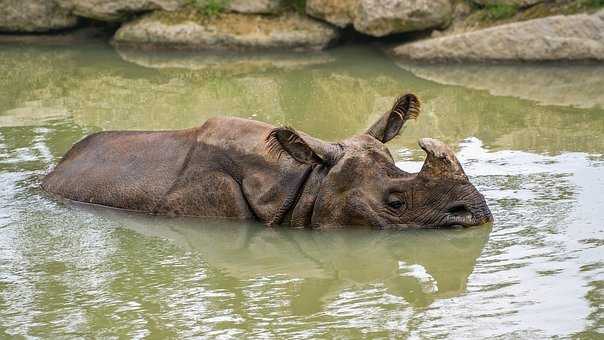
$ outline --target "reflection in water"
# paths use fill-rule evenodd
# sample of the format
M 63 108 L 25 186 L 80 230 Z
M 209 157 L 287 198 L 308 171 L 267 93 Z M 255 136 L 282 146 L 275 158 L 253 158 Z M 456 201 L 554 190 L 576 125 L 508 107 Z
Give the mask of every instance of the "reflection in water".
M 151 53 L 134 49 L 119 47 L 116 52 L 124 60 L 140 66 L 159 69 L 168 68 L 194 70 L 210 70 L 214 72 L 227 72 L 231 75 L 259 72 L 276 69 L 290 70 L 303 68 L 309 66 L 333 62 L 334 58 L 327 53 L 321 52 L 301 53 L 278 53 L 274 52 L 252 53 L 252 52 L 244 54 L 228 52 L 197 52 L 193 53 L 189 52 L 173 51 L 162 53 Z
M 542 101 L 535 93 L 554 93 L 543 86 L 535 86 L 540 90 L 496 91 L 497 98 L 483 91 L 464 87 L 443 85 L 418 78 L 370 50 L 345 48 L 318 55 L 313 58 L 297 56 L 287 58 L 268 54 L 257 54 L 253 58 L 230 56 L 225 59 L 212 55 L 187 59 L 187 55 L 137 54 L 121 51 L 124 61 L 102 47 L 84 49 L 59 49 L 7 48 L 0 51 L 0 59 L 7 61 L 0 64 L 0 85 L 7 90 L 0 94 L 0 121 L 5 126 L 31 124 L 34 119 L 22 113 L 34 111 L 40 123 L 62 116 L 69 116 L 79 126 L 100 129 L 170 129 L 197 126 L 211 116 L 230 115 L 289 125 L 328 140 L 337 140 L 365 130 L 372 120 L 391 106 L 393 99 L 404 91 L 416 92 L 424 103 L 421 119 L 408 127 L 394 147 L 416 148 L 417 139 L 428 136 L 455 144 L 470 136 L 478 137 L 491 148 L 500 150 L 511 149 L 531 150 L 556 154 L 567 151 L 600 152 L 604 149 L 603 138 L 592 138 L 604 134 L 604 116 L 598 103 L 602 96 L 597 85 L 600 66 L 584 66 L 573 73 L 555 66 L 537 68 L 530 77 L 521 77 L 527 70 L 508 66 L 500 72 L 514 78 L 514 89 L 533 88 L 535 82 L 553 83 L 546 75 L 559 79 L 560 85 L 555 87 L 565 94 Z M 485 70 L 479 69 L 480 77 L 491 83 L 502 77 L 492 68 Z M 581 103 L 597 105 L 589 109 L 567 108 L 573 92 Z M 449 72 L 434 70 L 442 78 L 455 71 L 456 80 L 470 78 L 462 69 L 454 68 Z M 541 106 L 519 97 L 551 105 L 558 97 L 560 106 Z
M 560 66 L 544 65 L 465 65 L 461 64 L 451 65 L 430 65 L 398 64 L 404 69 L 411 71 L 416 76 L 442 84 L 451 85 L 458 85 L 468 88 L 488 91 L 491 95 L 500 96 L 507 96 L 531 100 L 543 105 L 569 106 L 583 108 L 604 108 L 604 95 L 601 91 L 604 87 L 604 67 L 600 65 L 564 65 Z
M 350 286 L 382 283 L 389 293 L 402 297 L 411 304 L 425 306 L 435 298 L 456 296 L 465 290 L 467 278 L 488 237 L 490 226 L 464 230 L 393 232 L 377 232 L 370 230 L 308 232 L 304 230 L 291 230 L 269 229 L 257 224 L 247 225 L 243 229 L 240 223 L 191 220 L 176 221 L 172 219 L 145 218 L 130 216 L 126 221 L 121 213 L 117 219 L 127 228 L 143 234 L 171 240 L 184 249 L 202 254 L 208 265 L 237 280 L 251 279 L 260 276 L 283 275 L 304 279 L 300 289 L 309 295 L 298 298 L 315 307 L 323 300 Z M 304 289 L 306 284 L 321 285 L 322 289 Z M 108 209 L 100 209 L 105 215 Z M 438 243 L 438 252 L 433 248 Z
M 604 120 L 600 106 L 571 105 L 566 99 L 555 102 L 508 92 L 485 91 L 421 80 L 374 52 L 358 48 L 338 49 L 309 62 L 291 58 L 282 63 L 262 55 L 251 61 L 208 58 L 118 55 L 102 45 L 83 48 L 52 48 L 4 47 L 0 50 L 0 220 L 0 338 L 22 335 L 45 338 L 68 337 L 215 337 L 314 338 L 318 337 L 505 338 L 581 337 L 596 338 L 602 331 L 601 299 L 604 262 L 602 258 L 604 206 Z M 57 202 L 40 193 L 37 180 L 76 141 L 97 129 L 157 129 L 190 127 L 213 115 L 226 114 L 295 126 L 321 138 L 338 139 L 362 130 L 405 88 L 417 92 L 424 102 L 422 117 L 389 145 L 401 168 L 416 171 L 421 165 L 417 137 L 439 137 L 452 144 L 472 181 L 486 197 L 495 217 L 495 225 L 462 230 L 379 232 L 368 230 L 313 231 L 264 228 L 258 224 L 227 221 L 156 218 Z M 583 102 L 599 102 L 598 94 L 587 91 Z M 565 86 L 572 86 L 573 76 L 570 72 Z

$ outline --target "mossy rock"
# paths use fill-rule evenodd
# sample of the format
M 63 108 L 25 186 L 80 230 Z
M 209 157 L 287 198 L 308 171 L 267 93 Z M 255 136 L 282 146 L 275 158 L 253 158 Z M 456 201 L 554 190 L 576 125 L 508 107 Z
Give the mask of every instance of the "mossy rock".
M 175 12 L 155 12 L 123 25 L 116 33 L 113 42 L 118 45 L 125 45 L 144 48 L 173 48 L 191 50 L 240 50 L 277 49 L 286 48 L 292 50 L 321 50 L 331 45 L 339 36 L 339 30 L 328 25 L 293 12 L 288 12 L 277 15 L 255 15 L 231 13 L 221 13 L 214 16 L 208 16 L 198 11 L 189 9 Z

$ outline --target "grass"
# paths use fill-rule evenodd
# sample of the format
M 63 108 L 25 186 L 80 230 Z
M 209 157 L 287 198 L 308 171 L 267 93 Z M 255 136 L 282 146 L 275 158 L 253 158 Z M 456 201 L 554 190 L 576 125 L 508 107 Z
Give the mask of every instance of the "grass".
M 225 11 L 225 10 L 228 5 L 230 0 L 188 0 L 188 4 L 195 9 L 201 14 L 208 17 L 213 17 Z
M 199 12 L 202 15 L 208 17 L 213 17 L 218 15 L 226 10 L 231 0 L 187 0 L 187 4 L 192 8 Z M 292 10 L 301 14 L 305 14 L 306 0 L 286 0 L 284 8 Z

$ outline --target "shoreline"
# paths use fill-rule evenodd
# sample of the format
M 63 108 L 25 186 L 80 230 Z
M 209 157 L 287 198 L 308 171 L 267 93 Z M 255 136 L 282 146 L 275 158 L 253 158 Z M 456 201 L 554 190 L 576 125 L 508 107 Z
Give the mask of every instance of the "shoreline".
M 74 0 L 23 0 L 19 8 L 11 8 L 8 4 L 4 9 L 8 14 L 0 14 L 0 44 L 65 45 L 95 41 L 102 41 L 116 48 L 136 49 L 147 52 L 183 51 L 188 52 L 315 52 L 352 44 L 376 46 L 398 62 L 430 64 L 465 63 L 496 64 L 521 64 L 557 62 L 587 64 L 604 62 L 604 5 L 597 1 L 577 0 L 557 0 L 552 3 L 536 0 L 526 7 L 502 5 L 480 5 L 482 0 L 420 0 L 416 3 L 400 0 L 385 4 L 371 0 L 361 0 L 359 7 L 334 0 L 319 1 L 307 0 L 304 8 L 293 8 L 286 0 L 248 1 L 244 7 L 238 0 L 224 0 L 233 6 L 217 9 L 211 13 L 206 9 L 193 7 L 179 0 L 148 0 L 152 7 L 136 7 L 132 0 L 115 0 L 110 7 L 102 1 L 91 3 Z M 32 13 L 22 13 L 22 8 L 31 9 Z M 41 28 L 45 22 L 48 27 L 45 31 Z

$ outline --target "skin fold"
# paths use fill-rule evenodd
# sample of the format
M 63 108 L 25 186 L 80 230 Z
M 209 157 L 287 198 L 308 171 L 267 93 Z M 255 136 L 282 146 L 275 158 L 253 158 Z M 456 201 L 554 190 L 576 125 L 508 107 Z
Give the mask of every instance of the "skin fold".
M 76 143 L 42 182 L 42 188 L 47 192 L 70 200 L 153 214 L 177 216 L 222 217 L 240 219 L 256 219 L 270 226 L 283 224 L 295 227 L 321 228 L 351 226 L 369 226 L 381 229 L 392 228 L 430 228 L 480 225 L 494 220 L 484 198 L 469 181 L 452 150 L 440 141 L 424 138 L 418 143 L 428 155 L 420 173 L 408 173 L 397 168 L 385 143 L 397 136 L 406 121 L 419 116 L 420 104 L 416 96 L 407 94 L 395 100 L 394 106 L 363 133 L 335 143 L 322 141 L 288 127 L 275 127 L 265 123 L 237 118 L 218 117 L 209 119 L 200 127 L 176 131 L 110 131 L 93 134 Z

